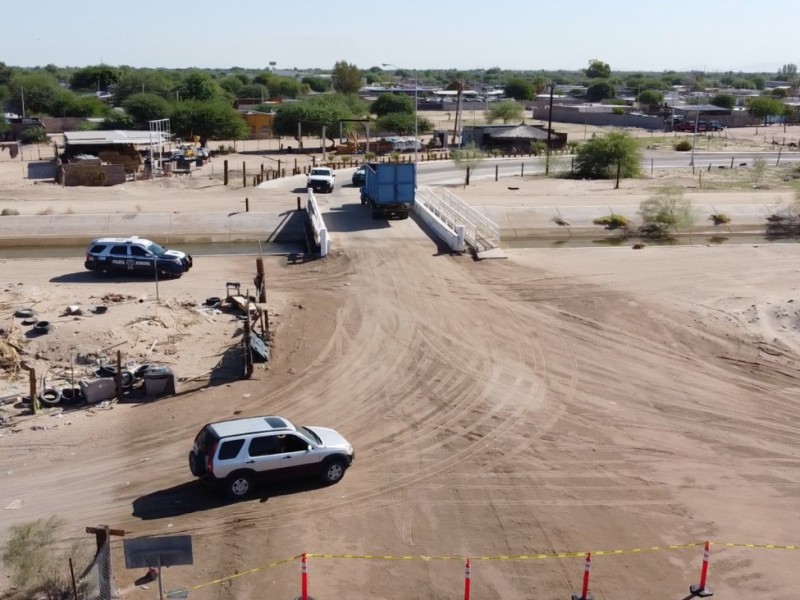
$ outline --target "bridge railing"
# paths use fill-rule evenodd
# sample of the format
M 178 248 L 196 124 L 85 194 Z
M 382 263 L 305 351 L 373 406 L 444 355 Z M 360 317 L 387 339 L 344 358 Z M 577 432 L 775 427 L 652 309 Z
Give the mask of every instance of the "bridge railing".
M 417 202 L 421 202 L 442 221 L 455 231 L 457 226 L 465 226 L 465 241 L 477 251 L 482 251 L 500 247 L 500 230 L 496 224 L 447 189 L 443 188 L 432 189 L 420 186 L 417 190 Z
M 313 232 L 314 237 L 314 241 L 320 249 L 320 255 L 323 257 L 329 253 L 330 245 L 327 226 L 325 224 L 312 189 L 308 188 L 307 192 L 308 196 L 306 208 Z

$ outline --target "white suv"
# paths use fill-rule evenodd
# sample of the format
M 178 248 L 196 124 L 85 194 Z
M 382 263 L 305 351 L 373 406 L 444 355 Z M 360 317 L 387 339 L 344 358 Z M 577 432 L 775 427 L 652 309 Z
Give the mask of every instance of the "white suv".
M 189 455 L 189 464 L 192 474 L 205 481 L 222 487 L 231 499 L 239 499 L 248 495 L 259 480 L 308 475 L 321 477 L 325 484 L 338 483 L 354 459 L 354 448 L 345 438 L 332 429 L 314 426 L 295 427 L 289 420 L 279 416 L 266 416 L 222 421 L 205 425 L 196 436 L 193 448 Z

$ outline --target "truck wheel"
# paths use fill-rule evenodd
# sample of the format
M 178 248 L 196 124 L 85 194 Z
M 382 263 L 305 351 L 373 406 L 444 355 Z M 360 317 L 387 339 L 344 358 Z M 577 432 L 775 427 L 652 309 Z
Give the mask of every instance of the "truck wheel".
M 105 264 L 101 264 L 97 269 L 97 273 L 102 277 L 109 277 L 111 274 L 111 269 L 109 265 Z

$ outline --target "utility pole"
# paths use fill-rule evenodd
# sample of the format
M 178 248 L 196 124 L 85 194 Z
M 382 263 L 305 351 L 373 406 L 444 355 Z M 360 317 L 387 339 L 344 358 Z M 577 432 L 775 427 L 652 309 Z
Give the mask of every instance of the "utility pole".
M 548 120 L 547 143 L 546 154 L 546 170 L 545 175 L 548 176 L 549 172 L 551 145 L 552 117 L 553 103 L 553 99 L 555 84 L 555 82 L 551 82 L 550 85 L 549 111 Z
M 414 116 L 415 120 L 414 131 L 414 159 L 415 169 L 418 162 L 418 146 L 419 144 L 418 135 L 418 73 L 416 67 L 414 70 L 415 83 L 414 98 Z M 415 180 L 416 178 L 416 170 L 415 172 Z
M 24 90 L 24 86 L 20 86 L 21 100 L 22 115 L 23 119 L 24 119 L 26 115 L 25 111 Z

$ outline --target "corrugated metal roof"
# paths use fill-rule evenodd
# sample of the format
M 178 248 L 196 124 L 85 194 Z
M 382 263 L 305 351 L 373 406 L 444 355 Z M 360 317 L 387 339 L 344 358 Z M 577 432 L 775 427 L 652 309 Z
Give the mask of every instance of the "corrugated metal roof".
M 95 130 L 93 131 L 78 131 L 64 132 L 65 145 L 112 145 L 117 144 L 122 145 L 126 144 L 141 145 L 148 145 L 159 142 L 159 135 L 162 142 L 170 142 L 165 133 L 151 132 L 148 130 L 115 130 L 103 131 Z

